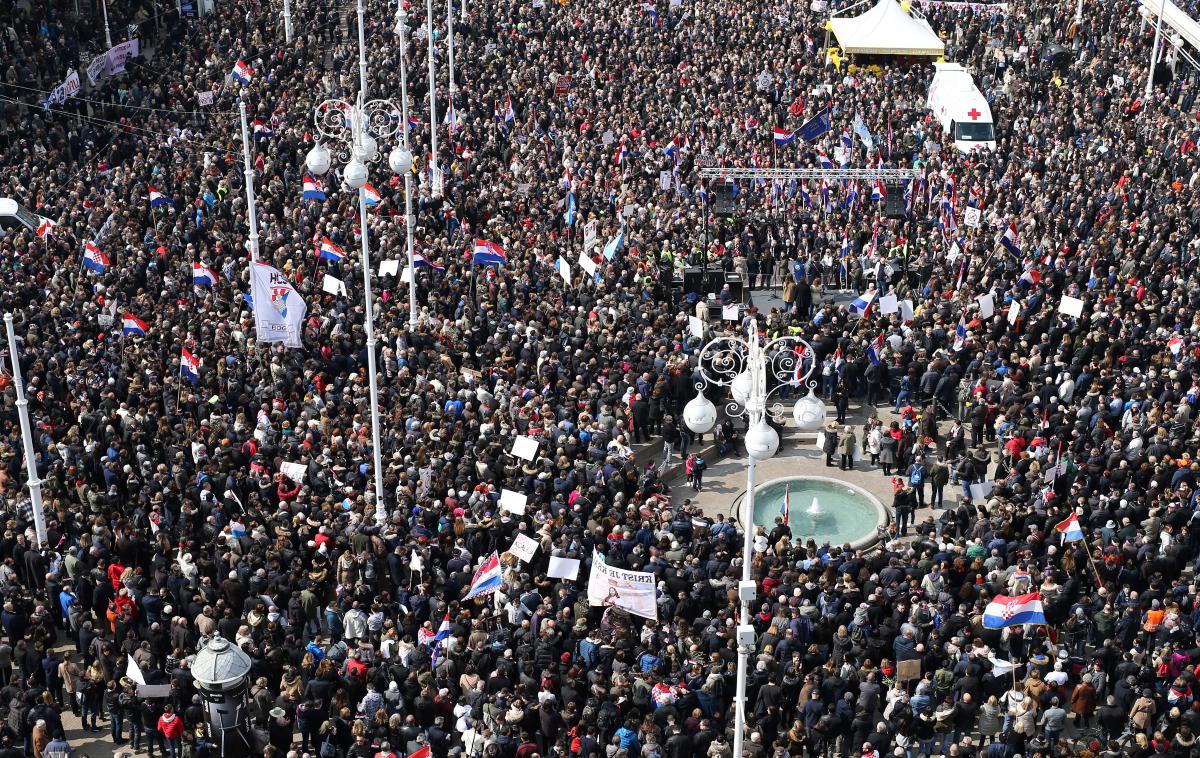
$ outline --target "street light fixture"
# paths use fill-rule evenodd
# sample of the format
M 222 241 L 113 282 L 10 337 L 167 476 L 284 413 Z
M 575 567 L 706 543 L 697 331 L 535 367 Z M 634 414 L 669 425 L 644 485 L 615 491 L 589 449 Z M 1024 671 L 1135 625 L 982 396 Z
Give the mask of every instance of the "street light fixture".
M 702 391 L 709 385 L 728 387 L 734 400 L 725 406 L 727 415 L 745 417 L 748 427 L 745 439 L 747 451 L 747 490 L 743 500 L 743 534 L 742 578 L 739 583 L 740 619 L 736 635 L 738 647 L 733 755 L 742 756 L 745 727 L 747 666 L 756 635 L 750 621 L 750 603 L 756 598 L 757 588 L 750 571 L 753 551 L 753 517 L 756 462 L 771 458 L 779 448 L 779 435 L 767 420 L 782 423 L 783 406 L 777 402 L 768 407 L 768 396 L 783 387 L 808 387 L 809 394 L 797 402 L 793 415 L 801 430 L 814 431 L 824 426 L 826 414 L 824 404 L 812 394 L 816 383 L 808 381 L 816 366 L 816 355 L 809 343 L 798 337 L 786 336 L 760 343 L 756 318 L 750 321 L 748 338 L 721 336 L 710 341 L 700 350 L 698 393 L 683 409 L 684 423 L 693 431 L 701 434 L 710 431 L 716 423 L 716 408 Z M 768 387 L 768 379 L 773 380 L 773 386 Z
M 389 100 L 379 99 L 364 102 L 361 91 L 355 103 L 329 98 L 318 105 L 314 113 L 314 124 L 319 137 L 339 146 L 339 157 L 344 164 L 341 174 L 344 185 L 358 193 L 361 234 L 361 262 L 363 275 L 366 339 L 370 392 L 372 445 L 375 498 L 375 516 L 378 523 L 384 523 L 387 518 L 383 494 L 378 387 L 369 241 L 368 211 L 365 188 L 369 177 L 368 164 L 379 161 L 378 139 L 387 140 L 400 130 L 401 110 Z M 328 171 L 332 160 L 329 149 L 319 142 L 308 154 L 306 160 L 309 170 L 320 176 Z

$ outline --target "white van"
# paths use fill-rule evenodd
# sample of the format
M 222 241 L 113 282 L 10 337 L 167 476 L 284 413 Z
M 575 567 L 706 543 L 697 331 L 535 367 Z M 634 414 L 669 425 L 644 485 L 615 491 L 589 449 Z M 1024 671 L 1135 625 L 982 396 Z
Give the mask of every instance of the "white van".
M 952 135 L 955 147 L 964 154 L 974 149 L 995 150 L 996 143 L 993 119 L 988 103 L 976 86 L 970 74 L 962 65 L 955 63 L 934 63 L 935 73 L 929 89 L 927 106 L 941 124 L 944 133 Z
M 0 236 L 4 236 L 13 231 L 18 231 L 25 229 L 32 231 L 36 231 L 41 222 L 38 215 L 32 212 L 13 199 L 5 198 L 0 198 Z

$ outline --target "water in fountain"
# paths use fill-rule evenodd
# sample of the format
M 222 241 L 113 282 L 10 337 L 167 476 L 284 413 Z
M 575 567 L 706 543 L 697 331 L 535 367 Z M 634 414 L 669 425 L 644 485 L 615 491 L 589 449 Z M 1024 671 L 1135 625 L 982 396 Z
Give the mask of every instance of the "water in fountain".
M 819 502 L 818 498 L 814 497 L 810 506 L 807 511 L 809 516 L 815 518 L 822 513 Z

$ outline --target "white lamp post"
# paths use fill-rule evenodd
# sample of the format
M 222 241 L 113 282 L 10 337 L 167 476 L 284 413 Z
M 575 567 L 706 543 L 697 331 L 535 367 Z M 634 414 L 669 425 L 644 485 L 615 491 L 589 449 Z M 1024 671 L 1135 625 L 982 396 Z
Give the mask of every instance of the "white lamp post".
M 748 339 L 720 336 L 705 345 L 699 354 L 700 393 L 684 407 L 683 421 L 691 430 L 702 434 L 712 429 L 716 422 L 716 409 L 702 391 L 709 384 L 730 388 L 734 401 L 726 406 L 726 414 L 745 417 L 748 425 L 745 441 L 747 452 L 747 490 L 744 499 L 742 525 L 744 536 L 741 580 L 739 584 L 740 618 L 736 636 L 738 647 L 733 755 L 742 757 L 745 729 L 747 668 L 750 653 L 755 643 L 755 633 L 750 621 L 750 604 L 758 594 L 750 572 L 753 550 L 753 517 L 756 463 L 774 456 L 780 442 L 778 434 L 767 422 L 768 416 L 776 421 L 783 416 L 782 404 L 767 405 L 768 395 L 784 386 L 807 386 L 811 392 L 797 403 L 796 420 L 801 428 L 810 431 L 821 428 L 825 420 L 825 406 L 811 393 L 815 383 L 806 383 L 815 368 L 815 353 L 807 342 L 797 337 L 786 336 L 760 344 L 756 318 L 750 324 Z M 767 387 L 768 376 L 774 380 L 774 386 Z
M 357 191 L 361 232 L 361 260 L 364 290 L 365 324 L 370 396 L 376 520 L 383 524 L 387 518 L 383 494 L 378 387 L 369 241 L 369 223 L 365 188 L 369 173 L 367 165 L 380 159 L 377 139 L 390 139 L 400 129 L 401 111 L 389 100 L 364 101 L 361 92 L 354 104 L 338 99 L 325 100 L 315 110 L 314 119 L 317 135 L 340 146 L 339 157 L 344 164 L 341 176 L 346 187 Z M 319 142 L 308 154 L 306 162 L 312 172 L 319 175 L 328 171 L 331 161 L 330 151 Z
M 436 71 L 434 33 L 435 26 L 434 22 L 432 0 L 426 0 L 427 12 L 428 68 L 430 113 L 430 157 L 431 179 L 431 193 L 436 196 L 442 193 L 442 177 L 438 163 L 436 89 Z
M 389 165 L 394 172 L 404 176 L 406 241 L 409 272 L 409 324 L 410 330 L 415 328 L 417 321 L 416 286 L 416 273 L 414 265 L 414 231 L 415 219 L 412 208 L 412 171 L 413 157 L 410 146 L 407 95 L 407 14 L 401 2 L 397 10 L 395 31 L 399 37 L 401 52 L 400 66 L 401 74 L 402 143 L 389 155 Z

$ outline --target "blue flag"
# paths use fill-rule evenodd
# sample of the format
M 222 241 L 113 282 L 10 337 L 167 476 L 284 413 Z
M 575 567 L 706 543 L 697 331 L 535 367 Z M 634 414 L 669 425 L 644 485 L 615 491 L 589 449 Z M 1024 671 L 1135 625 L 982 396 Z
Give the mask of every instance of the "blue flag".
M 811 142 L 824 133 L 831 130 L 831 120 L 830 109 L 827 107 L 820 112 L 800 127 L 795 133 L 796 136 L 807 142 Z

